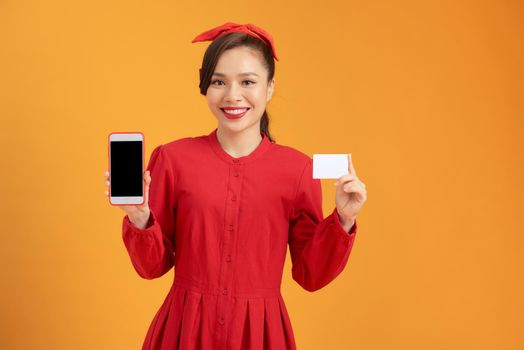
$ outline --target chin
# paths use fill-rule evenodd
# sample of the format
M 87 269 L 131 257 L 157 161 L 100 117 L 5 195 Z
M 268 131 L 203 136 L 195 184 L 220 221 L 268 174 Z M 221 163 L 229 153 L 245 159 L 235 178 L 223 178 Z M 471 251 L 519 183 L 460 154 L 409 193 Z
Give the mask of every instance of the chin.
M 221 129 L 226 130 L 232 133 L 239 133 L 249 129 L 256 126 L 256 121 L 255 123 L 247 121 L 233 121 L 227 120 L 224 122 L 220 123 L 220 127 Z
M 242 131 L 246 129 L 246 126 L 242 124 L 241 126 L 240 123 L 234 125 L 226 123 L 221 123 L 221 128 L 230 132 L 237 133 Z

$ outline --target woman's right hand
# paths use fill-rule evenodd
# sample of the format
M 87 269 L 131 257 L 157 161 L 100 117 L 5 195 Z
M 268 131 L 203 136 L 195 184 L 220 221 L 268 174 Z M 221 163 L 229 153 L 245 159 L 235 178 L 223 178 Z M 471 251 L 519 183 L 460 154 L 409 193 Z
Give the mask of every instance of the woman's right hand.
M 150 209 L 148 205 L 149 193 L 149 187 L 151 180 L 150 171 L 148 170 L 144 172 L 143 180 L 144 182 L 144 195 L 145 193 L 144 203 L 140 205 L 118 205 L 128 216 L 130 221 L 136 226 L 140 228 L 145 228 L 149 220 L 150 213 Z M 104 172 L 105 180 L 105 184 L 108 190 L 104 192 L 106 196 L 109 196 L 110 180 L 110 176 L 108 171 Z

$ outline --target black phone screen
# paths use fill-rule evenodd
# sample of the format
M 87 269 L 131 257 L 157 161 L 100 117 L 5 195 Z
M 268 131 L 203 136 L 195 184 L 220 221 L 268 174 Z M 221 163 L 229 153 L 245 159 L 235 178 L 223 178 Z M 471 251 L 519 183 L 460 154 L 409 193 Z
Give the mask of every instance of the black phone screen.
M 111 184 L 110 188 L 112 197 L 120 197 L 143 196 L 143 177 L 142 170 L 143 162 L 142 141 L 110 141 L 110 180 Z

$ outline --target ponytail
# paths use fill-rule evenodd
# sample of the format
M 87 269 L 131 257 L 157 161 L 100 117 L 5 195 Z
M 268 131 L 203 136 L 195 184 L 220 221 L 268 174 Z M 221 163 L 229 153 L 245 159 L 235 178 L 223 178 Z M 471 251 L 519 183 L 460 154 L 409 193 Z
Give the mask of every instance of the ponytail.
M 262 116 L 260 123 L 260 132 L 265 134 L 269 140 L 273 143 L 275 142 L 274 140 L 270 134 L 269 129 L 269 116 L 266 110 L 265 110 Z

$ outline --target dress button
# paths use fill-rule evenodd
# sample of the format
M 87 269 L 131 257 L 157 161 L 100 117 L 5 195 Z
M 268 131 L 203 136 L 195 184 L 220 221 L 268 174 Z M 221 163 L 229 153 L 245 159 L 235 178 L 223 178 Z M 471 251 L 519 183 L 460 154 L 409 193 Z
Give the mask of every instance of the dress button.
M 234 175 L 234 177 L 238 177 L 239 175 L 240 174 L 236 172 L 232 175 Z
M 227 295 L 228 291 L 227 288 L 224 288 L 223 290 L 223 294 L 226 295 Z
M 231 199 L 232 201 L 236 201 L 236 195 L 233 195 Z
M 232 256 L 228 255 L 226 257 L 226 262 L 230 262 L 231 261 L 231 257 Z
M 220 317 L 218 321 L 220 325 L 224 325 L 225 321 L 223 317 Z
M 237 159 L 233 159 L 234 164 L 235 163 L 238 163 L 240 161 Z
M 234 227 L 231 223 L 228 227 L 229 232 L 230 231 L 233 231 L 233 227 Z

